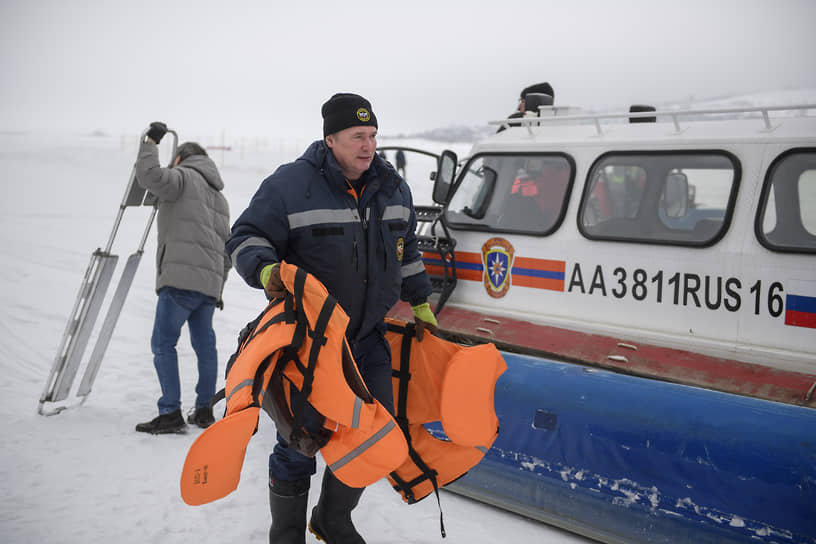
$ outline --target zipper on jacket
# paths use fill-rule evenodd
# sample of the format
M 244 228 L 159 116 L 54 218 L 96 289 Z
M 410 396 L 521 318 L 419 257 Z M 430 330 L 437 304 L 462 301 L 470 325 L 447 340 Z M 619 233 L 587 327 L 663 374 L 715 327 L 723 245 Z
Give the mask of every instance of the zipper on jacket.
M 383 249 L 384 254 L 383 265 L 383 272 L 387 272 L 389 263 L 390 256 L 387 237 L 385 231 L 384 225 L 381 216 L 379 220 L 380 228 L 378 229 L 381 242 Z
M 363 241 L 367 241 L 367 232 L 368 224 L 361 210 L 357 207 L 358 201 L 354 195 L 350 195 L 353 200 L 353 209 L 356 210 L 362 230 Z M 359 253 L 361 245 L 355 235 L 353 242 L 353 265 L 355 270 L 359 273 L 360 269 L 359 263 L 360 261 Z
M 368 245 L 368 232 L 368 223 L 363 213 L 358 209 L 358 213 L 362 230 L 362 238 L 366 248 Z M 355 264 L 355 268 L 358 272 L 360 271 L 359 264 L 360 259 L 359 258 L 360 245 L 355 237 L 354 244 Z

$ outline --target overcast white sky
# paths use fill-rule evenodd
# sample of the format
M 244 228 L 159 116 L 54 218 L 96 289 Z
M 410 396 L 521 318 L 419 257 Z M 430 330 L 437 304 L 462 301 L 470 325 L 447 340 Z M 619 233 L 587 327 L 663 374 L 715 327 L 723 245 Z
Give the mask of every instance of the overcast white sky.
M 816 0 L 622 0 L 374 1 L 148 0 L 0 0 L 0 130 L 140 132 L 151 120 L 163 120 L 178 130 L 212 134 L 321 137 L 320 105 L 336 91 L 357 92 L 371 99 L 383 136 L 453 125 L 476 125 L 508 115 L 515 108 L 519 90 L 530 83 L 549 81 L 555 87 L 556 103 L 595 108 L 698 99 L 771 90 L 816 87 Z

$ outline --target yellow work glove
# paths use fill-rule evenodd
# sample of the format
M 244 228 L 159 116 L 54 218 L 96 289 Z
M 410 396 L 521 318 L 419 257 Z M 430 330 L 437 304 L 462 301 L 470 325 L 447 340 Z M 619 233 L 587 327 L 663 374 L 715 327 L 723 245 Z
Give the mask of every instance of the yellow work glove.
M 438 323 L 432 311 L 428 302 L 426 302 L 421 304 L 411 307 L 414 315 L 416 335 L 418 341 L 422 341 L 425 328 L 432 334 L 438 333 Z
M 280 276 L 280 270 L 279 263 L 274 263 L 263 267 L 260 276 L 261 283 L 270 299 L 283 298 L 286 290 Z

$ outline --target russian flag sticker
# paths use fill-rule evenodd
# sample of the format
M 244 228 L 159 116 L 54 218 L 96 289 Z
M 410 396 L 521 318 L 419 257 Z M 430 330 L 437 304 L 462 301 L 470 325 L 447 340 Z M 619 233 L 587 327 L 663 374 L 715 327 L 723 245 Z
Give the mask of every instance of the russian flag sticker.
M 816 329 L 816 282 L 810 281 L 790 281 L 786 283 L 786 289 L 787 293 L 786 298 L 785 324 L 789 325 Z

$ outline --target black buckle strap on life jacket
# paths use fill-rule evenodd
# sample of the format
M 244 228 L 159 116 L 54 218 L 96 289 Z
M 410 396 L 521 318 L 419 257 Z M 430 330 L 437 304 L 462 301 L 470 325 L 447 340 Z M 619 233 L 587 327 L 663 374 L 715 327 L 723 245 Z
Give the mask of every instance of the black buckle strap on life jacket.
M 328 342 L 328 338 L 326 334 L 327 327 L 331 317 L 337 304 L 336 300 L 329 295 L 324 302 L 313 330 L 306 331 L 312 340 L 306 371 L 304 374 L 303 393 L 307 396 L 311 393 L 314 377 L 314 371 L 319 357 L 320 351 Z
M 290 312 L 292 320 L 286 323 L 295 323 L 295 330 L 291 341 L 285 348 L 278 364 L 282 367 L 289 361 L 293 361 L 296 365 L 301 373 L 305 372 L 305 368 L 297 356 L 297 352 L 302 346 L 306 336 L 308 328 L 308 323 L 303 304 L 303 296 L 307 274 L 299 268 L 297 268 L 293 288 L 293 293 L 286 292 L 284 297 L 285 311 Z
M 216 392 L 211 399 L 209 405 L 210 409 L 212 410 L 218 402 L 225 399 L 225 387 Z
M 269 305 L 261 315 L 253 323 L 253 329 L 249 338 L 246 342 L 241 344 L 241 351 L 256 337 L 271 325 L 283 322 L 290 323 L 294 322 L 295 318 L 291 295 L 287 293 L 282 302 L 284 303 L 282 311 L 268 320 L 260 329 L 255 330 L 258 322 L 264 316 L 275 307 L 280 305 L 280 300 Z M 273 358 L 273 354 L 269 354 L 260 364 L 256 370 L 253 382 L 252 397 L 253 401 L 252 406 L 259 406 L 258 398 L 261 393 L 261 389 L 263 386 L 263 377 Z M 297 329 L 294 335 L 297 336 Z M 302 344 L 302 337 L 300 341 Z
M 299 370 L 304 377 L 303 386 L 297 400 L 293 401 L 292 410 L 294 418 L 294 428 L 298 430 L 301 426 L 303 409 L 307 398 L 311 391 L 311 386 L 313 379 L 314 369 L 307 363 L 305 367 L 297 355 L 305 340 L 306 335 L 309 334 L 308 323 L 303 301 L 307 274 L 303 269 L 297 267 L 293 288 L 293 296 L 297 321 L 296 327 L 292 342 L 286 347 L 278 367 L 282 369 L 289 360 L 294 361 Z
M 291 295 L 287 294 L 283 299 L 279 299 L 268 306 L 256 320 L 249 339 L 246 344 L 250 342 L 257 336 L 265 331 L 270 326 L 281 322 L 290 323 L 295 322 L 295 314 Z M 284 306 L 281 312 L 273 317 L 263 325 L 260 329 L 254 330 L 257 326 L 257 322 L 273 308 L 280 305 L 283 301 Z M 245 344 L 238 344 L 243 347 Z
M 390 476 L 396 483 L 394 490 L 402 492 L 408 504 L 413 504 L 417 501 L 413 492 L 413 487 L 426 480 L 430 480 L 436 496 L 440 513 L 440 527 L 441 535 L 444 539 L 446 535 L 437 478 L 438 473 L 427 465 L 412 445 L 407 414 L 407 408 L 408 388 L 411 377 L 410 366 L 411 341 L 416 335 L 415 323 L 407 323 L 403 326 L 387 322 L 386 326 L 388 330 L 402 334 L 402 339 L 400 347 L 400 366 L 399 371 L 392 370 L 392 376 L 399 378 L 398 399 L 395 418 L 402 431 L 408 446 L 409 457 L 422 472 L 419 476 L 407 482 L 398 476 L 396 472 L 391 472 Z
M 330 432 L 309 433 L 303 427 L 302 422 L 303 404 L 298 407 L 287 403 L 287 396 L 292 403 L 294 397 L 285 393 L 285 387 L 293 387 L 290 381 L 283 374 L 288 363 L 292 362 L 304 376 L 306 368 L 300 360 L 298 353 L 304 342 L 308 331 L 308 322 L 302 306 L 303 288 L 306 277 L 305 272 L 299 282 L 296 275 L 295 293 L 284 293 L 284 310 L 282 314 L 273 318 L 277 322 L 284 320 L 288 323 L 295 323 L 291 341 L 280 349 L 280 353 L 263 395 L 261 406 L 276 423 L 278 431 L 287 441 L 290 447 L 311 458 L 327 443 L 331 436 Z M 265 371 L 274 354 L 271 354 L 263 363 L 264 369 L 257 374 L 255 383 L 262 383 Z M 258 397 L 253 394 L 253 399 Z
M 275 421 L 279 434 L 285 438 L 291 448 L 308 457 L 314 457 L 317 453 L 328 441 L 331 437 L 331 433 L 327 431 L 307 432 L 302 425 L 302 410 L 296 408 L 291 404 L 297 395 L 287 394 L 286 388 L 294 388 L 294 386 L 284 374 L 284 370 L 289 362 L 293 362 L 301 373 L 305 367 L 299 359 L 298 352 L 305 338 L 307 325 L 303 320 L 298 320 L 290 342 L 279 350 L 280 355 L 277 359 L 275 367 L 263 393 L 261 407 Z M 292 301 L 293 296 L 287 293 L 286 297 Z M 263 373 L 257 377 L 262 381 Z
M 415 334 L 414 324 L 408 324 L 405 326 L 395 324 L 390 322 L 385 324 L 388 331 L 395 332 L 402 335 L 400 359 L 400 366 L 399 370 L 392 369 L 392 377 L 399 379 L 398 400 L 395 417 L 410 446 L 410 436 L 408 428 L 407 409 L 407 394 L 409 383 L 411 378 L 410 367 L 410 355 L 411 339 Z
M 297 449 L 301 449 L 300 441 L 306 437 L 308 433 L 303 426 L 303 417 L 308 398 L 312 390 L 314 379 L 314 373 L 321 349 L 328 343 L 326 332 L 330 319 L 338 302 L 330 295 L 326 297 L 313 329 L 308 330 L 308 323 L 303 304 L 303 297 L 307 273 L 300 268 L 295 273 L 294 292 L 294 301 L 298 318 L 295 334 L 291 345 L 286 348 L 278 364 L 278 369 L 284 369 L 285 363 L 290 360 L 294 362 L 303 376 L 303 382 L 300 392 L 292 400 L 292 438 L 293 446 Z M 312 344 L 306 366 L 296 355 L 303 343 L 307 333 L 312 340 Z M 312 438 L 317 441 L 325 443 L 326 436 L 321 435 Z

